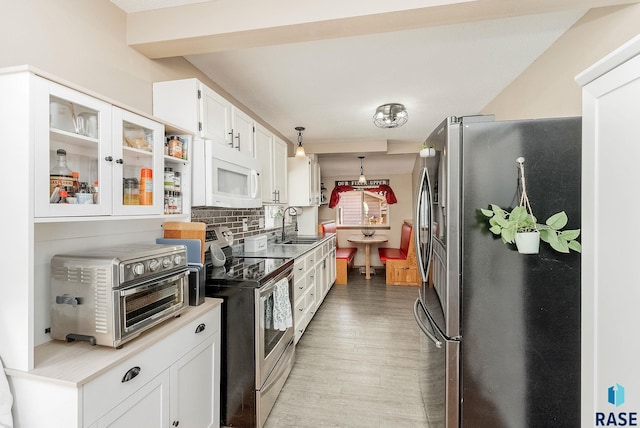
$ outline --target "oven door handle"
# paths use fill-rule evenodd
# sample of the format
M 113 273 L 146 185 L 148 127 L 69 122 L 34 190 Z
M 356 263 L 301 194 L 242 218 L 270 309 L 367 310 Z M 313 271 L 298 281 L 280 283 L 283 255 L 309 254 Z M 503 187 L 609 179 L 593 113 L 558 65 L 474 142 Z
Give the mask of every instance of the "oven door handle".
M 185 270 L 177 274 L 164 278 L 160 280 L 154 280 L 141 284 L 129 287 L 120 291 L 120 296 L 124 297 L 144 291 L 153 288 L 177 281 L 178 280 L 189 275 L 189 271 Z
M 275 287 L 282 279 L 287 279 L 289 282 L 293 276 L 293 270 L 286 270 L 283 275 L 280 275 L 270 281 L 265 285 L 259 289 L 259 293 L 260 297 L 262 297 L 271 293 Z

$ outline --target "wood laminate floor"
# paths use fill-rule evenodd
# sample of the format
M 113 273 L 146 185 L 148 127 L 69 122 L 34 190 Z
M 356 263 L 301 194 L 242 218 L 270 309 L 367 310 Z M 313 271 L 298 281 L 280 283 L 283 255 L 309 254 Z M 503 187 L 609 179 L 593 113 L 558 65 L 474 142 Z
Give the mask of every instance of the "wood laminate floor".
M 349 273 L 348 285 L 334 285 L 296 347 L 296 363 L 266 423 L 265 428 L 355 427 L 426 427 L 426 422 L 418 384 L 419 330 L 413 318 L 412 306 L 418 295 L 419 287 L 385 286 L 384 270 L 379 270 L 369 282 L 355 270 Z

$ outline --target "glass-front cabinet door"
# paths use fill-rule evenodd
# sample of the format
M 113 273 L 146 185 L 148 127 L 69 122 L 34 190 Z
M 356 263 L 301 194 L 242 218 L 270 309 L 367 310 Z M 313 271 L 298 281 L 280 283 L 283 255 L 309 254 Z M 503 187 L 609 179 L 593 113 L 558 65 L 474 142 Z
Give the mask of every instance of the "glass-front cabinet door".
M 98 99 L 45 79 L 37 79 L 35 122 L 35 218 L 117 215 L 161 215 L 163 211 L 162 171 L 163 157 L 164 126 L 160 123 L 114 106 Z
M 112 116 L 113 124 L 114 161 L 113 170 L 113 213 L 117 215 L 137 215 L 162 214 L 164 205 L 163 178 L 162 168 L 164 151 L 164 125 L 120 108 L 114 107 Z
M 112 159 L 111 146 L 111 105 L 82 93 L 44 79 L 36 79 L 37 89 L 34 94 L 36 108 L 35 113 L 35 199 L 35 217 L 109 215 L 111 212 L 111 184 Z

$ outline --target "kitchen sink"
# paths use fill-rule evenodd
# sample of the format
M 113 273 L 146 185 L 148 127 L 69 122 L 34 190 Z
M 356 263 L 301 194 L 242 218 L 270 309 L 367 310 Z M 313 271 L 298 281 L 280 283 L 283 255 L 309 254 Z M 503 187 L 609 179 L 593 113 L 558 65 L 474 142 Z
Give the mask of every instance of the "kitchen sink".
M 278 243 L 281 243 L 279 244 L 291 245 L 312 244 L 316 243 L 320 240 L 319 238 L 309 237 L 298 237 L 289 239 L 286 240 Z

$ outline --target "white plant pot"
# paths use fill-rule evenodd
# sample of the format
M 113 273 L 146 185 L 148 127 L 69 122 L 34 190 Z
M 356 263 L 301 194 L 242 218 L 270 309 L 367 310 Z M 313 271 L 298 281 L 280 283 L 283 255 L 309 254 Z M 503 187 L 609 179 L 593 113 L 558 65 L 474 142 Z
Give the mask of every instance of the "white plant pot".
M 423 148 L 425 149 L 421 149 L 419 153 L 421 158 L 422 157 L 424 158 L 431 157 L 435 157 L 436 153 L 436 150 L 433 148 Z
M 539 250 L 540 238 L 540 234 L 538 230 L 533 232 L 522 232 L 516 233 L 515 240 L 516 246 L 519 253 L 524 254 L 538 254 Z

